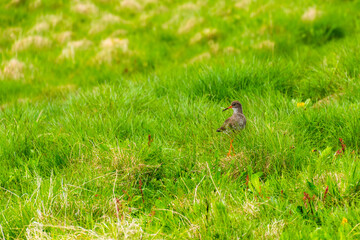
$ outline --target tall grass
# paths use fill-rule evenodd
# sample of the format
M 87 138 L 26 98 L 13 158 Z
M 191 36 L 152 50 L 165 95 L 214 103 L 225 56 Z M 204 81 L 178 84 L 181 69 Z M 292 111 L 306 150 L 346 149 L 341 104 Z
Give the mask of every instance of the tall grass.
M 359 233 L 359 148 L 360 140 L 358 46 L 358 2 L 266 2 L 237 3 L 209 1 L 205 8 L 202 3 L 168 2 L 134 4 L 114 1 L 93 1 L 92 13 L 81 15 L 70 1 L 43 1 L 39 7 L 28 1 L 0 4 L 1 35 L 0 126 L 0 238 L 8 239 L 117 238 L 234 239 L 341 238 L 356 239 Z M 220 111 L 234 99 L 242 103 L 248 126 L 234 140 L 235 156 L 226 157 L 230 138 L 215 131 L 231 113 Z M 59 22 L 38 35 L 51 39 L 51 47 L 13 51 L 14 42 L 31 35 L 29 31 L 38 23 L 50 19 L 49 14 L 61 16 Z M 58 43 L 56 35 L 66 30 L 73 32 L 72 41 L 88 38 L 93 44 L 68 59 L 59 58 L 68 43 Z M 94 59 L 101 50 L 101 42 L 110 36 L 129 39 L 128 51 L 110 49 L 111 62 L 98 63 Z M 13 79 L 8 63 L 13 57 L 24 63 L 23 77 Z M 123 19 L 109 25 L 104 29 L 90 31 L 108 12 Z M 340 137 L 347 147 L 342 149 Z M 197 33 L 203 38 L 193 40 Z M 197 58 L 201 53 L 204 59 Z

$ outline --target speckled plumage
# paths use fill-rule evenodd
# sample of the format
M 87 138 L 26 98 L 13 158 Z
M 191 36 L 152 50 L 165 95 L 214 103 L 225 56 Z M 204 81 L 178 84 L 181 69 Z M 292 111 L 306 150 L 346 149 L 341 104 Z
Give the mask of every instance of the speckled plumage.
M 217 132 L 221 132 L 228 131 L 230 130 L 234 132 L 237 131 L 244 129 L 246 125 L 246 118 L 244 114 L 243 115 L 242 107 L 241 103 L 238 101 L 233 101 L 230 107 L 227 108 L 222 111 L 232 108 L 233 110 L 234 111 L 232 116 L 225 120 L 224 124 L 219 128 L 218 127 Z

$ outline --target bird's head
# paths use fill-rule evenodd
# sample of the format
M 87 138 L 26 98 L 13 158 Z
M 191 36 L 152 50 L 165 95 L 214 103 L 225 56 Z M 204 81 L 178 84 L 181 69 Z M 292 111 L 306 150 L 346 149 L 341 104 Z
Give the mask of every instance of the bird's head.
M 233 101 L 230 106 L 224 109 L 223 111 L 225 111 L 229 109 L 233 109 L 235 111 L 233 112 L 238 112 L 242 113 L 242 106 L 240 102 L 238 101 Z

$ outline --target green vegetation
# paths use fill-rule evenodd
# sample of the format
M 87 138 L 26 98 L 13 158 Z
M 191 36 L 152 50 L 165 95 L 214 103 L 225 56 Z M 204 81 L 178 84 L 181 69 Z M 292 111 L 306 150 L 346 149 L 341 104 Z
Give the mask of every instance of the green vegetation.
M 360 34 L 360 1 L 249 1 L 200 0 L 195 2 L 156 0 L 94 0 L 90 1 L 46 0 L 11 0 L 0 3 L 0 239 L 185 239 L 357 239 L 360 234 L 360 113 Z M 234 140 L 235 156 L 226 157 L 230 138 L 215 131 L 232 112 L 221 112 L 234 100 L 240 100 L 248 120 L 247 127 Z

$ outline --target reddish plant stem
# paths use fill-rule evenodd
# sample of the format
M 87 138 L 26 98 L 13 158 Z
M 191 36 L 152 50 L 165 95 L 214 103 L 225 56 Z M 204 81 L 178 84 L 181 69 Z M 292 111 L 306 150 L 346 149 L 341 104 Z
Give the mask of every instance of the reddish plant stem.
M 153 140 L 150 134 L 148 136 L 148 145 L 150 148 L 151 143 Z
M 341 149 L 337 150 L 336 154 L 334 155 L 338 156 L 344 153 L 346 148 L 346 145 L 344 143 L 342 138 L 339 138 L 339 140 L 341 144 Z
M 248 189 L 249 179 L 249 175 L 247 175 L 245 184 L 247 187 Z
M 327 186 L 325 190 L 323 201 L 325 202 L 326 197 L 329 189 L 329 186 Z
M 116 209 L 117 213 L 116 211 L 116 217 L 119 217 L 119 213 L 120 211 L 119 204 L 121 208 L 121 203 L 119 199 L 116 197 Z
M 307 208 L 307 204 L 306 202 L 308 199 L 308 201 L 310 205 L 310 201 L 311 199 L 308 193 L 304 192 L 304 194 L 303 201 L 306 208 Z

